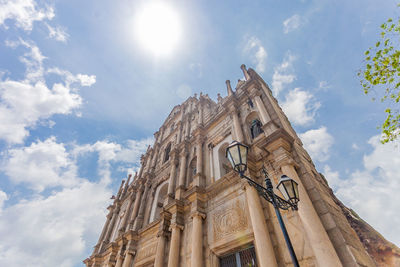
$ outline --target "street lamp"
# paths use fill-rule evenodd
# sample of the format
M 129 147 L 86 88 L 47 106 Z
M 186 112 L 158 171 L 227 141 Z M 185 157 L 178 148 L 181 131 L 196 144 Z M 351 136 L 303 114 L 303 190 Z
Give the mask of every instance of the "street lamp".
M 265 178 L 266 187 L 264 187 L 243 174 L 247 169 L 247 160 L 248 148 L 247 146 L 236 141 L 234 141 L 226 148 L 226 156 L 230 162 L 234 170 L 239 173 L 240 177 L 246 179 L 251 186 L 255 187 L 259 195 L 261 196 L 269 202 L 273 204 L 275 211 L 277 217 L 282 231 L 294 266 L 299 267 L 299 264 L 281 215 L 279 209 L 288 210 L 290 207 L 293 211 L 298 209 L 297 204 L 299 200 L 298 185 L 294 180 L 285 175 L 282 175 L 279 181 L 277 188 L 281 192 L 285 199 L 283 199 L 274 193 L 273 187 L 270 179 L 265 169 L 263 167 L 263 171 Z

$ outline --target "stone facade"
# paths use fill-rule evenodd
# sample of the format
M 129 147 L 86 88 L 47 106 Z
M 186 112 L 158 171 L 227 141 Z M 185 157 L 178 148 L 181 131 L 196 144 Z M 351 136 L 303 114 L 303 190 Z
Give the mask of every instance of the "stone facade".
M 226 81 L 228 96 L 224 98 L 218 96 L 217 104 L 206 95 L 194 96 L 174 108 L 155 136 L 155 142 L 141 158 L 141 169 L 135 176 L 122 183 L 113 204 L 108 207 L 109 211 L 105 225 L 92 255 L 83 262 L 89 267 L 112 266 L 121 267 L 168 266 L 215 267 L 220 266 L 220 258 L 253 245 L 258 267 L 293 266 L 273 208 L 269 203 L 259 197 L 255 189 L 242 180 L 231 168 L 225 156 L 225 149 L 234 139 L 249 145 L 248 175 L 259 183 L 263 182 L 262 167 L 266 168 L 275 186 L 281 175 L 285 174 L 298 182 L 300 199 L 298 211 L 283 211 L 282 215 L 301 266 L 372 266 L 376 265 L 351 226 L 323 176 L 317 172 L 311 159 L 267 85 L 255 71 L 242 65 L 245 80 L 239 80 L 234 92 L 231 87 L 230 82 Z

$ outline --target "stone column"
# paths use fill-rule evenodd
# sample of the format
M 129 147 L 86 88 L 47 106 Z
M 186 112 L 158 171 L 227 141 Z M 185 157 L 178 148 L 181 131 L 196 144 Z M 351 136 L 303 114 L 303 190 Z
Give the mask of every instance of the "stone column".
M 123 256 L 119 253 L 118 252 L 117 261 L 115 267 L 122 267 L 123 261 Z
M 139 230 L 142 225 L 144 217 L 144 212 L 146 204 L 146 199 L 148 192 L 149 188 L 149 184 L 147 183 L 146 183 L 143 195 L 142 195 L 140 203 L 139 211 L 134 223 L 133 230 Z
M 246 183 L 246 187 L 245 188 L 248 207 L 255 240 L 255 247 L 256 253 L 260 267 L 278 267 L 273 247 L 266 223 L 263 210 L 261 204 L 260 199 L 257 192 L 255 188 Z
M 203 165 L 203 154 L 202 143 L 202 139 L 200 136 L 198 142 L 197 140 L 196 153 L 197 160 L 196 167 L 196 173 L 201 175 L 203 173 L 202 169 Z
M 215 181 L 214 168 L 214 163 L 213 148 L 214 147 L 210 146 L 209 149 L 210 166 L 210 171 L 212 180 Z
M 203 239 L 202 224 L 202 220 L 205 219 L 205 214 L 199 212 L 195 212 L 192 216 L 193 220 L 192 227 L 192 240 L 191 263 L 191 267 L 204 267 L 203 262 Z
M 190 125 L 191 121 L 190 114 L 187 118 L 185 133 L 186 133 L 186 137 L 189 138 L 190 134 Z
M 125 212 L 126 212 L 126 215 L 124 217 L 120 227 L 119 232 L 120 235 L 125 231 L 128 220 L 129 215 L 131 210 L 132 205 L 134 201 L 133 195 L 134 195 L 133 191 L 130 196 L 130 198 L 128 206 Z
M 168 196 L 172 196 L 171 197 L 175 194 L 175 188 L 176 172 L 176 168 L 177 160 L 175 159 L 176 155 L 174 154 L 172 159 L 171 162 L 171 169 L 169 178 L 168 191 Z
M 199 111 L 198 123 L 199 125 L 203 125 L 203 108 L 202 101 L 200 100 L 198 105 Z
M 318 215 L 314 208 L 312 203 L 293 165 L 288 160 L 287 164 L 282 164 L 281 169 L 283 174 L 287 175 L 298 183 L 299 197 L 300 198 L 298 212 L 300 218 L 303 223 L 305 231 L 319 266 L 334 267 L 342 265 L 332 244 L 327 233 L 324 228 Z
M 119 211 L 119 207 L 118 207 L 113 211 L 113 215 L 111 221 L 111 222 L 107 231 L 107 232 L 106 236 L 104 240 L 106 243 L 109 242 L 109 239 L 114 228 L 114 226 L 116 219 L 118 216 Z
M 179 267 L 180 249 L 180 240 L 181 230 L 183 230 L 183 226 L 181 226 L 175 223 L 176 224 L 171 225 L 172 231 L 171 238 L 169 255 L 168 260 L 168 267 Z
M 187 159 L 186 151 L 183 151 L 180 158 L 180 165 L 179 182 L 178 186 L 185 186 L 186 174 L 186 157 Z
M 177 199 L 181 199 L 183 191 L 185 190 L 186 186 L 185 187 L 186 177 L 186 163 L 187 153 L 186 148 L 183 149 L 185 150 L 181 152 L 180 159 L 180 170 L 178 182 L 178 187 L 176 191 L 175 198 Z
M 144 156 L 142 153 L 140 160 L 140 165 L 141 163 L 140 167 L 138 177 L 141 178 L 143 173 L 144 168 L 145 166 L 144 167 L 145 162 L 144 160 Z
M 181 141 L 182 127 L 182 121 L 179 121 L 177 125 L 178 128 L 177 133 L 177 143 L 178 145 Z
M 139 208 L 142 192 L 143 189 L 142 188 L 138 188 L 137 193 L 136 191 L 136 196 L 134 204 L 134 207 L 132 212 L 130 216 L 129 224 L 128 229 L 132 229 L 134 222 L 134 221 L 136 218 Z
M 159 145 L 155 145 L 153 149 L 154 151 L 154 153 L 151 164 L 151 171 L 154 171 L 157 160 L 159 153 L 160 148 Z
M 245 77 L 245 79 L 246 81 L 250 79 L 250 77 L 247 71 L 245 64 L 242 64 L 240 68 L 241 68 Z
M 244 136 L 243 133 L 239 119 L 236 109 L 236 107 L 232 106 L 231 107 L 231 113 L 233 120 L 234 130 L 236 141 L 241 142 L 245 141 L 244 140 Z
M 164 267 L 164 259 L 166 238 L 164 234 L 162 233 L 160 233 L 158 237 L 158 241 L 156 251 L 155 262 L 154 267 Z
M 231 87 L 230 80 L 226 80 L 226 83 L 228 96 L 230 96 L 234 94 L 232 88 Z
M 260 118 L 263 125 L 271 121 L 271 119 L 266 109 L 264 104 L 261 99 L 259 95 L 256 95 L 254 98 L 257 108 L 259 112 Z
M 130 267 L 133 259 L 133 252 L 128 249 L 127 249 L 125 253 L 125 257 L 122 267 Z

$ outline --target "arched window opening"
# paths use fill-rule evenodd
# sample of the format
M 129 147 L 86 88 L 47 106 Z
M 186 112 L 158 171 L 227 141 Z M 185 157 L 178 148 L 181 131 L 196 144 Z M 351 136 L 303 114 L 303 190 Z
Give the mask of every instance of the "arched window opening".
M 161 213 L 164 202 L 167 196 L 168 190 L 168 182 L 164 182 L 164 183 L 160 185 L 158 189 L 156 191 L 155 197 L 153 202 L 152 209 L 150 216 L 150 222 L 152 222 L 160 218 L 160 213 Z
M 170 156 L 171 144 L 172 143 L 169 143 L 165 150 L 164 157 L 164 162 L 168 161 Z
M 253 119 L 250 126 L 250 130 L 252 139 L 256 138 L 256 137 L 262 133 L 263 133 L 262 125 L 260 121 L 257 119 Z
M 219 158 L 220 176 L 221 178 L 232 170 L 232 168 L 227 158 L 226 157 L 226 148 L 230 145 L 227 143 L 223 143 L 225 144 L 221 145 L 218 151 Z

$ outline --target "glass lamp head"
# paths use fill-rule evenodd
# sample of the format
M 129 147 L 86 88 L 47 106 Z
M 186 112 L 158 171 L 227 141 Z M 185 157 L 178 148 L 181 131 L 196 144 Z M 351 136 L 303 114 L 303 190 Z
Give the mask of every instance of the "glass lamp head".
M 226 152 L 226 156 L 231 164 L 233 169 L 241 174 L 242 174 L 246 171 L 247 167 L 247 160 L 248 148 L 247 146 L 236 141 L 234 141 L 227 147 Z
M 286 201 L 287 201 L 292 204 L 295 209 L 297 209 L 297 204 L 299 200 L 298 186 L 297 182 L 285 175 L 282 175 L 277 186 L 278 189 L 282 194 Z

